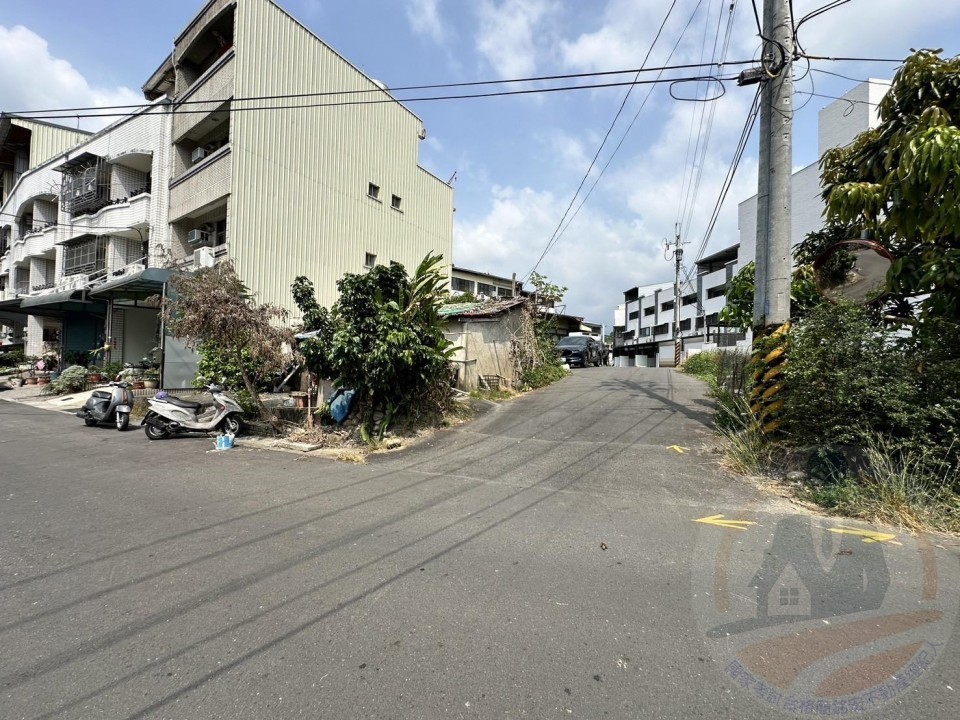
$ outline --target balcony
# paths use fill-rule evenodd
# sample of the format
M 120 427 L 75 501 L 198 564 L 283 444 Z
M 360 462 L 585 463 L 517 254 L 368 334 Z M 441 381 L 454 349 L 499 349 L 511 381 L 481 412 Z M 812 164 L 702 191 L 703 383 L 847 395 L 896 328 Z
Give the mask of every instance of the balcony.
M 232 169 L 231 156 L 231 147 L 227 145 L 210 154 L 170 183 L 170 210 L 169 219 L 172 223 L 189 215 L 196 215 L 202 210 L 220 201 L 230 194 Z
M 25 262 L 31 257 L 43 256 L 52 252 L 56 246 L 58 229 L 56 225 L 49 225 L 44 227 L 39 227 L 32 229 L 14 242 L 11 255 L 13 263 Z
M 209 133 L 213 124 L 224 121 L 215 112 L 222 103 L 224 98 L 232 97 L 234 93 L 235 65 L 235 53 L 231 50 L 220 58 L 181 96 L 173 107 L 173 142 L 178 143 L 186 137 L 199 138 Z M 205 114 L 203 110 L 209 110 L 211 114 Z
M 232 50 L 235 27 L 235 0 L 211 0 L 201 12 L 175 41 L 173 64 L 176 74 L 176 93 L 178 98 L 190 90 L 221 58 Z
M 151 195 L 145 192 L 134 197 L 116 200 L 92 213 L 72 216 L 70 225 L 65 228 L 65 234 L 63 240 L 67 241 L 83 235 L 121 234 L 116 229 L 125 227 L 132 228 L 149 225 L 150 221 Z

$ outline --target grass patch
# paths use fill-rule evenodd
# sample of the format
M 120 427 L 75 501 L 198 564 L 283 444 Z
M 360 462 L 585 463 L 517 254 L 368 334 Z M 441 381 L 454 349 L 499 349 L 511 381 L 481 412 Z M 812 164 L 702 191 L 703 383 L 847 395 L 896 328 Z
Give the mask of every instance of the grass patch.
M 718 391 L 716 397 L 715 431 L 725 440 L 724 457 L 726 466 L 735 472 L 747 475 L 761 475 L 769 470 L 774 448 L 767 436 L 763 433 L 751 412 L 747 399 L 741 396 Z
M 681 371 L 705 382 L 715 388 L 720 365 L 720 353 L 716 351 L 698 352 L 688 357 L 681 367 Z
M 567 368 L 561 364 L 554 364 L 550 363 L 541 365 L 525 372 L 521 379 L 521 386 L 525 389 L 535 389 L 547 386 L 565 377 L 568 373 Z
M 832 513 L 858 518 L 871 522 L 895 525 L 914 530 L 929 530 L 960 533 L 960 496 L 954 491 L 955 473 L 940 457 L 926 449 L 905 449 L 881 438 L 868 442 L 865 448 L 867 467 L 856 476 L 847 475 L 837 483 L 810 487 L 806 491 L 808 498 Z
M 470 392 L 470 397 L 474 399 L 481 399 L 496 402 L 501 402 L 513 398 L 516 394 L 509 390 L 482 390 L 478 389 Z

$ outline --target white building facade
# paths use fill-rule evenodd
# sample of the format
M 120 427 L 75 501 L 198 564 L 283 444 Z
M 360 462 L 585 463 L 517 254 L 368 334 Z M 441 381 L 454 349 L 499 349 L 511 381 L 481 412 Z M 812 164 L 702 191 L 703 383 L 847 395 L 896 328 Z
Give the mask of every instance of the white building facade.
M 739 243 L 697 261 L 691 281 L 682 280 L 680 290 L 681 301 L 679 329 L 683 358 L 693 352 L 720 347 L 748 347 L 751 340 L 750 334 L 721 325 L 719 315 L 725 304 L 727 283 L 742 267 L 755 259 L 757 227 L 757 198 L 755 194 L 738 205 Z M 623 321 L 619 321 L 620 307 L 615 314 L 614 363 L 623 366 L 673 366 L 675 355 L 674 322 L 674 282 L 633 288 L 624 292 Z M 831 148 L 845 146 L 854 140 L 857 134 L 878 125 L 877 105 L 890 87 L 889 81 L 872 79 L 856 86 L 842 97 L 822 109 L 818 115 L 818 157 Z M 808 233 L 821 230 L 824 226 L 819 164 L 813 163 L 792 174 L 792 215 L 791 244 L 798 244 Z
M 80 353 L 109 343 L 111 360 L 134 360 L 160 343 L 179 355 L 174 386 L 189 382 L 190 358 L 160 334 L 156 310 L 143 307 L 144 298 L 162 291 L 170 267 L 191 271 L 229 258 L 258 300 L 285 307 L 297 321 L 289 287 L 298 274 L 312 279 L 321 305 L 331 305 L 337 298 L 336 280 L 383 263 L 402 262 L 410 271 L 430 252 L 452 259 L 453 189 L 418 165 L 419 144 L 426 136 L 423 123 L 377 82 L 363 74 L 271 0 L 209 0 L 173 42 L 173 50 L 144 85 L 145 108 L 92 136 L 13 117 L 10 126 L 33 132 L 34 145 L 5 164 L 0 267 L 0 322 L 13 328 L 12 339 L 25 327 L 24 350 L 32 356 L 53 348 Z

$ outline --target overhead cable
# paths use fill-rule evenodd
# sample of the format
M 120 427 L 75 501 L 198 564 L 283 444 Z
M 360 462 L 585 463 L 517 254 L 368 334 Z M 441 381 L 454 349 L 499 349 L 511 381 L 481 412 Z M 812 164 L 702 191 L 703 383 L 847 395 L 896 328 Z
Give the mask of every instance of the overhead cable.
M 586 182 L 619 118 L 635 86 L 631 85 L 624 97 L 599 146 L 561 218 L 533 268 L 524 275 L 524 280 L 535 272 L 546 255 L 552 247 L 581 190 Z M 645 67 L 648 60 L 675 8 L 678 0 L 673 0 L 650 46 L 642 63 L 641 68 Z M 660 81 L 659 76 L 654 83 Z M 638 72 L 636 78 L 640 78 Z

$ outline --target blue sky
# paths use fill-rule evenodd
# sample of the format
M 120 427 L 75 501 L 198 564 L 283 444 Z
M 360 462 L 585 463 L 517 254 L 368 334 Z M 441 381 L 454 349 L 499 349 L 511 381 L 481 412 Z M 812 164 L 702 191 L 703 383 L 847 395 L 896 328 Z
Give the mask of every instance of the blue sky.
M 673 0 L 281 0 L 279 4 L 365 73 L 392 87 L 638 68 Z M 677 102 L 660 86 L 637 115 L 648 88 L 635 88 L 585 188 L 589 188 L 634 116 L 636 120 L 587 203 L 541 264 L 538 270 L 568 288 L 567 311 L 608 325 L 625 288 L 672 279 L 671 265 L 664 259 L 661 245 L 681 219 L 685 237 L 698 244 L 714 205 L 754 92 L 728 81 L 725 96 L 711 103 Z M 421 164 L 446 181 L 456 172 L 455 263 L 473 269 L 523 276 L 532 268 L 555 230 L 626 93 L 624 87 L 537 95 L 410 104 L 427 126 L 428 138 L 421 145 Z M 173 39 L 203 5 L 202 0 L 85 0 L 2 0 L 0 14 L 0 108 L 8 111 L 140 101 L 139 87 L 169 53 Z M 799 38 L 810 55 L 903 58 L 913 47 L 941 47 L 949 57 L 960 53 L 960 3 L 926 0 L 855 0 L 802 26 Z M 671 63 L 701 62 L 705 42 L 709 58 L 719 21 L 726 25 L 731 0 L 695 0 L 679 0 L 651 56 L 650 65 L 663 64 L 689 18 L 694 17 Z M 825 69 L 855 78 L 890 78 L 895 64 L 820 61 L 796 89 L 838 96 L 856 83 L 820 72 Z M 709 251 L 737 242 L 736 204 L 756 191 L 756 139 L 754 135 L 711 240 Z M 797 96 L 794 166 L 816 162 L 816 113 L 829 99 Z M 755 59 L 760 46 L 751 3 L 736 1 L 727 60 Z M 689 186 L 702 112 L 714 118 L 695 204 Z M 794 0 L 797 19 L 827 0 Z M 674 92 L 695 97 L 696 85 L 683 85 Z M 716 86 L 699 93 L 715 95 Z

